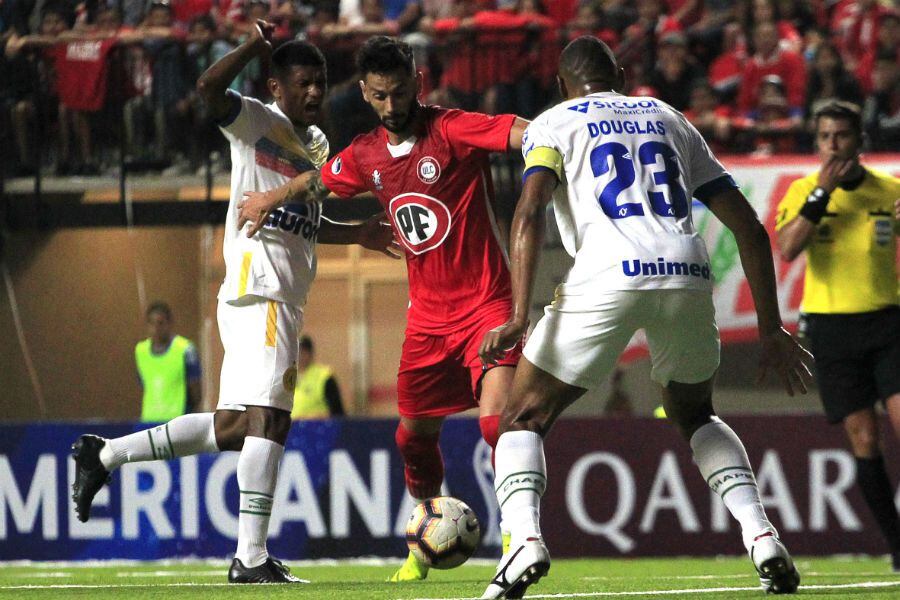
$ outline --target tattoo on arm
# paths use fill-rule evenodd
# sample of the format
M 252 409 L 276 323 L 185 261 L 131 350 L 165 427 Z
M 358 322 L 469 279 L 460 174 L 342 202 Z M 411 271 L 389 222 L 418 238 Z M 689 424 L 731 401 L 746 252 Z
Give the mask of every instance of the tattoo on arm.
M 321 172 L 318 170 L 314 176 L 307 185 L 306 192 L 308 197 L 313 200 L 320 200 L 325 198 L 330 192 L 323 182 L 321 176 Z
M 317 170 L 311 178 L 307 179 L 305 185 L 294 193 L 289 184 L 289 188 L 288 198 L 293 199 L 298 202 L 309 203 L 324 199 L 330 192 L 323 182 L 321 176 L 321 172 Z

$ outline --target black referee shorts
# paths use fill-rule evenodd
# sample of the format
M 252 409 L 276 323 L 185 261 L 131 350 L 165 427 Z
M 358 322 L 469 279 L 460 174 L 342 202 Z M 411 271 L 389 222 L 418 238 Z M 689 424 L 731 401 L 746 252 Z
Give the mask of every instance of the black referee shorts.
M 810 343 L 810 349 L 815 358 L 815 375 L 828 422 L 838 424 L 851 413 L 874 406 L 876 402 L 900 392 L 900 306 L 872 312 L 852 314 L 806 314 L 806 335 Z

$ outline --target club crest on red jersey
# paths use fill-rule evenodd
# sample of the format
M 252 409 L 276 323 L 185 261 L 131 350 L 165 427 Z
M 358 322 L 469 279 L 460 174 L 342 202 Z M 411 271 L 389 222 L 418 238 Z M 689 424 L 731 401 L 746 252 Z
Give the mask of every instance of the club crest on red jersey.
M 419 160 L 417 166 L 417 176 L 423 183 L 430 184 L 434 183 L 441 176 L 441 169 L 437 160 L 429 156 L 426 156 Z
M 448 235 L 451 223 L 450 211 L 442 202 L 435 198 L 420 193 L 406 193 L 397 196 L 390 201 L 389 211 L 402 243 L 414 254 L 418 255 L 438 247 Z

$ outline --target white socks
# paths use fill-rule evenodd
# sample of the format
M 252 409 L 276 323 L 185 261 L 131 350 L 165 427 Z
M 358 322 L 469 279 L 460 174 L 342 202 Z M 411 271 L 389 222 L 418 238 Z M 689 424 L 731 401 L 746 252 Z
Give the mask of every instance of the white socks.
M 263 438 L 246 436 L 237 467 L 237 476 L 240 493 L 240 509 L 238 531 L 238 542 L 235 558 L 239 559 L 245 567 L 254 567 L 263 563 L 268 556 L 266 545 L 269 523 L 280 462 L 284 452 L 284 446 Z
M 107 440 L 100 452 L 100 460 L 106 470 L 111 471 L 125 463 L 155 460 L 166 460 L 178 457 L 218 451 L 213 424 L 214 413 L 197 413 L 180 416 L 165 424 L 119 438 Z
M 717 493 L 736 520 L 740 523 L 744 544 L 748 549 L 754 538 L 765 531 L 775 529 L 768 520 L 760 500 L 756 481 L 744 447 L 736 433 L 716 416 L 711 422 L 701 427 L 695 432 L 690 441 L 695 463 L 712 490 Z
M 512 538 L 511 545 L 515 545 L 530 537 L 540 537 L 540 500 L 546 488 L 546 466 L 543 448 L 543 440 L 538 434 L 528 431 L 511 431 L 500 435 L 495 452 L 495 489 L 504 527 L 508 527 Z

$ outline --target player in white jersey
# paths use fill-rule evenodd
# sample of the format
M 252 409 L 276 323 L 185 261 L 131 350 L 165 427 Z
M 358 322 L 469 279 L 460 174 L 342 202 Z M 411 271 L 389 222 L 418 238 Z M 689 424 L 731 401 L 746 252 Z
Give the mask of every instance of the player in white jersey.
M 761 345 L 761 373 L 777 371 L 791 396 L 795 389 L 805 393 L 810 374 L 803 360 L 808 355 L 781 326 L 769 238 L 755 213 L 697 131 L 674 109 L 654 98 L 620 96 L 624 75 L 608 47 L 594 37 L 581 37 L 567 46 L 560 59 L 559 84 L 565 101 L 540 115 L 528 128 L 523 146 L 526 179 L 511 230 L 511 267 L 514 304 L 512 319 L 487 335 L 479 351 L 484 362 L 490 363 L 525 334 L 536 265 L 543 234 L 545 207 L 552 199 L 566 249 L 576 261 L 528 340 L 514 380 L 510 401 L 501 418 L 501 434 L 496 450 L 496 490 L 504 521 L 511 527 L 512 542 L 483 598 L 521 598 L 527 587 L 549 571 L 550 557 L 539 531 L 539 504 L 547 481 L 542 439 L 562 411 L 608 375 L 635 330 L 645 331 L 652 362 L 651 377 L 662 386 L 664 410 L 690 444 L 700 472 L 741 525 L 743 540 L 767 592 L 793 593 L 800 577 L 764 510 L 745 449 L 736 434 L 713 413 L 712 382 L 719 363 L 719 340 L 711 294 L 711 273 L 706 249 L 691 220 L 691 197 L 700 200 L 733 232 L 756 306 Z
M 219 293 L 218 323 L 224 350 L 219 401 L 216 412 L 181 416 L 161 426 L 112 440 L 84 434 L 72 447 L 77 467 L 73 494 L 79 519 L 87 522 L 95 494 L 109 478 L 109 472 L 127 462 L 166 459 L 200 453 L 230 450 L 240 451 L 236 474 L 240 491 L 237 550 L 227 577 L 231 583 L 300 583 L 283 564 L 268 555 L 266 540 L 279 466 L 290 424 L 302 312 L 316 269 L 315 243 L 355 243 L 400 258 L 389 227 L 376 217 L 360 225 L 333 223 L 321 217 L 321 203 L 290 204 L 273 213 L 261 231 L 249 239 L 237 226 L 237 210 L 245 190 L 271 189 L 282 185 L 300 173 L 320 168 L 328 156 L 328 142 L 316 125 L 327 84 L 324 57 L 316 47 L 304 42 L 288 42 L 272 53 L 268 87 L 275 101 L 267 105 L 227 90 L 229 84 L 252 58 L 265 55 L 272 49 L 266 38 L 273 28 L 260 20 L 245 43 L 211 66 L 199 79 L 198 91 L 230 143 L 233 169 L 224 243 L 226 277 Z

